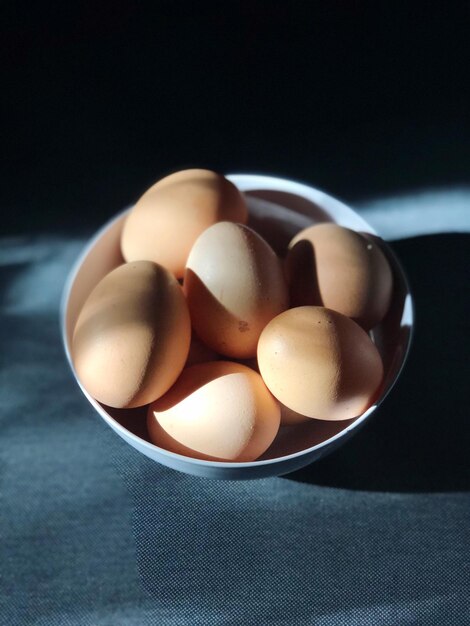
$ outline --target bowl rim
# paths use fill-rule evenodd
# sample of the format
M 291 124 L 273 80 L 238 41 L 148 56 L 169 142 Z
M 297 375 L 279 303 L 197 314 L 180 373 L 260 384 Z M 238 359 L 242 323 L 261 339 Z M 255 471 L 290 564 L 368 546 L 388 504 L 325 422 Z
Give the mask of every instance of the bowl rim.
M 244 462 L 204 460 L 185 456 L 165 449 L 143 439 L 123 426 L 103 409 L 102 405 L 90 395 L 82 385 L 75 371 L 68 342 L 66 317 L 69 299 L 74 283 L 84 261 L 102 235 L 129 212 L 134 205 L 130 205 L 105 222 L 86 243 L 68 273 L 62 292 L 59 309 L 61 337 L 68 364 L 82 392 L 93 407 L 110 427 L 122 434 L 124 439 L 131 439 L 139 449 L 143 447 L 149 450 L 155 451 L 164 456 L 178 461 L 201 466 L 224 469 L 238 469 L 281 464 L 330 446 L 336 441 L 362 425 L 387 397 L 397 382 L 407 361 L 414 333 L 414 304 L 408 279 L 399 260 L 385 241 L 383 242 L 399 270 L 407 291 L 404 307 L 407 311 L 409 322 L 409 334 L 401 362 L 393 380 L 377 401 L 345 428 L 326 440 L 304 449 L 278 457 Z M 268 184 L 269 190 L 299 195 L 316 203 L 328 202 L 347 214 L 354 213 L 368 228 L 368 232 L 380 236 L 364 219 L 349 206 L 329 194 L 307 184 L 277 176 L 238 173 L 224 175 L 237 186 L 243 182 L 254 190 Z

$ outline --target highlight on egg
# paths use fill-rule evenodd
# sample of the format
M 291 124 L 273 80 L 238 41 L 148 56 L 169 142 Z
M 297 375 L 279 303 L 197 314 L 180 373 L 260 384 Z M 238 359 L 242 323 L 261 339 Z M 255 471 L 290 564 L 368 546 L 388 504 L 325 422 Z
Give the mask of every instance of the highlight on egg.
M 298 233 L 291 241 L 285 263 L 286 274 L 292 306 L 314 305 L 326 307 L 337 311 L 351 318 L 367 330 L 373 327 L 383 319 L 389 308 L 392 296 L 393 280 L 391 268 L 376 239 L 367 238 L 355 231 L 333 223 L 321 223 L 307 228 Z
M 121 265 L 105 276 L 92 291 L 86 300 L 79 315 L 72 338 L 72 359 L 79 381 L 91 396 L 110 407 L 121 408 L 131 408 L 144 405 L 163 395 L 176 380 L 183 368 L 188 355 L 191 335 L 191 327 L 188 309 L 181 287 L 171 273 L 161 266 L 149 261 L 139 261 Z
M 383 365 L 378 350 L 365 331 L 351 319 L 335 311 L 322 307 L 304 306 L 287 310 L 272 320 L 261 333 L 258 346 L 258 365 L 265 384 L 276 398 L 289 409 L 300 416 L 326 420 L 343 420 L 357 417 L 370 407 L 377 397 L 383 378 Z M 286 420 L 293 416 L 286 415 Z
M 259 334 L 270 320 L 288 307 L 288 294 L 281 262 L 269 245 L 256 232 L 244 225 L 227 222 L 220 222 L 210 227 L 201 234 L 191 250 L 187 263 L 183 285 L 191 316 L 193 327 L 203 342 L 217 352 L 228 357 L 244 359 L 255 357 Z
M 249 368 L 234 362 L 219 361 L 195 365 L 184 370 L 179 379 L 165 395 L 150 405 L 147 414 L 147 425 L 150 439 L 156 445 L 172 452 L 199 459 L 240 462 L 253 461 L 265 452 L 274 440 L 279 428 L 280 418 L 279 404 L 266 387 L 260 375 Z
M 174 173 L 160 180 L 146 191 L 131 210 L 125 222 L 121 238 L 121 249 L 125 261 L 150 260 L 165 266 L 178 278 L 183 277 L 186 262 L 191 248 L 199 235 L 210 226 L 220 221 L 230 221 L 245 224 L 249 215 L 243 195 L 233 183 L 218 173 L 203 169 L 189 169 Z

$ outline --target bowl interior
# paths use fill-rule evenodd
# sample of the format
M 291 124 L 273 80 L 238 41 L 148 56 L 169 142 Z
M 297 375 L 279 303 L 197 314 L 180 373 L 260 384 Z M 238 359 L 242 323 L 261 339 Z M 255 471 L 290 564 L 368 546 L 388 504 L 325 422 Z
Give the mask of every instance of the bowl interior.
M 228 177 L 245 193 L 250 213 L 249 225 L 262 235 L 280 255 L 284 254 L 291 238 L 301 229 L 314 223 L 335 222 L 374 237 L 374 231 L 359 215 L 337 200 L 311 187 L 275 178 L 247 175 L 235 175 Z M 394 276 L 394 288 L 391 308 L 382 322 L 370 332 L 383 359 L 385 375 L 381 394 L 376 404 L 355 419 L 338 422 L 310 420 L 304 424 L 281 428 L 277 438 L 259 461 L 274 460 L 311 449 L 354 428 L 371 414 L 384 398 L 396 380 L 404 363 L 409 345 L 413 320 L 413 314 L 409 289 L 401 267 L 388 246 L 382 240 L 376 239 L 389 260 Z M 97 283 L 110 271 L 124 262 L 120 250 L 120 235 L 128 210 L 121 213 L 99 231 L 89 244 L 76 264 L 64 292 L 63 311 L 63 324 L 65 348 L 70 362 L 70 348 L 73 329 L 84 301 Z M 115 409 L 99 404 L 85 393 L 90 401 L 111 426 L 121 435 L 128 433 L 166 455 L 173 455 L 151 444 L 146 429 L 146 407 L 131 410 Z

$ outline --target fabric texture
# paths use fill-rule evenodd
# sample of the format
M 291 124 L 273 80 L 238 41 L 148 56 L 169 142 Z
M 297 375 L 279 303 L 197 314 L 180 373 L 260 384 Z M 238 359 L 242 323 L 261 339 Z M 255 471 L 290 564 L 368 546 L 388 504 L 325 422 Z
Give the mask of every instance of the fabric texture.
M 0 250 L 1 296 L 0 511 L 0 624 L 7 626 L 104 625 L 316 625 L 320 626 L 438 624 L 470 624 L 470 496 L 468 381 L 468 288 L 470 191 L 455 192 L 374 202 L 359 208 L 385 238 L 396 238 L 392 245 L 409 275 L 416 305 L 416 333 L 409 361 L 396 388 L 366 427 L 331 456 L 287 477 L 242 482 L 214 481 L 181 474 L 148 460 L 118 438 L 93 411 L 78 388 L 67 365 L 60 339 L 58 309 L 63 282 L 85 240 L 40 236 L 2 239 Z M 439 219 L 439 230 L 462 232 L 436 233 L 432 218 Z M 449 206 L 448 218 L 443 225 L 442 217 Z M 389 222 L 391 206 L 396 219 Z M 396 226 L 408 222 L 409 230 Z

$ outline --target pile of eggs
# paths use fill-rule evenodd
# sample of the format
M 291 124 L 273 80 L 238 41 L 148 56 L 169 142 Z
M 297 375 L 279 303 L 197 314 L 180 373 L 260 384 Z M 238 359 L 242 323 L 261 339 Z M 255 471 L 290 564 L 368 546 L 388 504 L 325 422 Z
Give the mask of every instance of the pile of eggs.
M 209 170 L 191 169 L 167 176 L 148 189 L 128 214 L 120 237 L 124 263 L 105 276 L 90 293 L 78 316 L 72 339 L 72 360 L 81 385 L 101 404 L 117 408 L 147 407 L 147 428 L 151 442 L 163 448 L 192 458 L 223 461 L 255 461 L 271 446 L 281 425 L 294 425 L 311 420 L 348 420 L 362 414 L 378 397 L 383 379 L 383 360 L 367 332 L 381 321 L 390 307 L 393 283 L 391 269 L 375 238 L 329 223 L 314 224 L 294 236 L 282 258 L 275 253 L 267 241 L 247 225 L 248 212 L 244 197 L 228 179 Z

